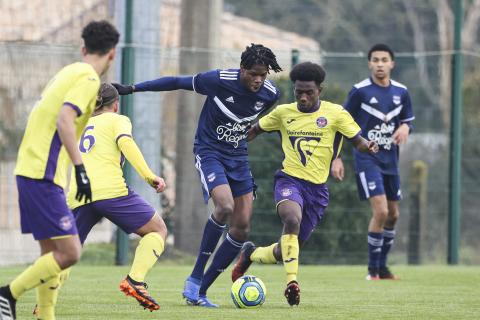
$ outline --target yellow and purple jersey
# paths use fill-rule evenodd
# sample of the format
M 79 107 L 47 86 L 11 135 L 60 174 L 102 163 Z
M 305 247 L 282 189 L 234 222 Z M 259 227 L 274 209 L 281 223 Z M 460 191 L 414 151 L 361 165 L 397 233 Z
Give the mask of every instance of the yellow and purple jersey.
M 70 163 L 70 159 L 59 137 L 56 122 L 62 107 L 71 107 L 76 111 L 78 116 L 75 121 L 77 138 L 79 137 L 95 108 L 95 103 L 100 84 L 99 76 L 90 64 L 79 62 L 66 66 L 53 77 L 44 89 L 39 100 L 34 107 L 29 116 L 24 135 L 19 149 L 15 171 L 15 175 L 50 181 L 65 189 L 67 169 Z
M 90 118 L 80 140 L 79 147 L 86 170 L 88 176 L 90 180 L 92 192 L 92 201 L 116 198 L 129 194 L 123 174 L 122 167 L 125 159 L 117 143 L 123 137 L 132 137 L 132 125 L 128 117 L 111 112 L 106 112 Z M 83 202 L 78 202 L 75 198 L 77 190 L 75 179 L 75 174 L 72 172 L 69 191 L 67 198 L 68 205 L 72 209 L 84 204 Z
M 342 106 L 325 101 L 321 101 L 319 109 L 310 113 L 299 111 L 296 103 L 280 105 L 259 121 L 260 128 L 265 131 L 280 131 L 283 152 L 285 156 L 281 170 L 291 176 L 317 184 L 325 183 L 329 175 L 331 161 L 340 149 L 341 135 L 351 138 L 360 133 L 360 128 L 350 115 Z

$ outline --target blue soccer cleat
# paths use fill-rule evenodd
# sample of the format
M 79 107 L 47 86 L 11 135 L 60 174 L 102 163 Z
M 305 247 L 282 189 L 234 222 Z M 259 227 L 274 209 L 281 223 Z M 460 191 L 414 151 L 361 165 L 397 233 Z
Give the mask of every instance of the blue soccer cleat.
M 200 295 L 197 301 L 197 305 L 201 307 L 212 308 L 219 308 L 219 305 L 215 304 L 210 301 L 209 300 L 205 295 Z
M 194 278 L 190 276 L 186 279 L 183 292 L 182 294 L 185 299 L 187 304 L 190 305 L 197 305 L 197 302 L 199 298 L 199 291 L 201 283 L 202 282 L 198 279 Z

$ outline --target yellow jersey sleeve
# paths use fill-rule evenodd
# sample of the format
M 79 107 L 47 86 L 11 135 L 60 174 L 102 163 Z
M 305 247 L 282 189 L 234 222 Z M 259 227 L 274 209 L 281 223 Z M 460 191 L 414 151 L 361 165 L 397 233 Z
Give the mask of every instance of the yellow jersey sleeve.
M 361 129 L 350 114 L 350 113 L 343 108 L 341 108 L 337 114 L 336 129 L 336 131 L 340 132 L 342 135 L 348 138 L 352 138 L 359 133 L 360 133 Z
M 149 185 L 153 186 L 153 180 L 156 176 L 151 170 L 145 160 L 142 153 L 133 139 L 129 136 L 121 135 L 118 141 L 118 145 L 122 153 L 129 162 L 134 168 L 137 172 Z
M 77 112 L 78 116 L 85 113 L 91 114 L 94 110 L 88 107 L 92 105 L 92 96 L 95 101 L 97 96 L 99 88 L 99 84 L 98 79 L 94 77 L 89 74 L 84 74 L 79 78 L 73 86 L 65 93 L 64 100 L 64 104 L 71 105 Z
M 113 131 L 114 137 L 116 142 L 118 143 L 118 140 L 123 136 L 127 136 L 132 137 L 132 126 L 131 122 L 129 118 L 125 116 L 119 116 L 118 120 L 114 122 Z
M 275 108 L 269 113 L 263 117 L 259 120 L 259 124 L 260 128 L 264 131 L 275 131 L 280 129 L 281 125 L 281 117 L 280 113 L 281 113 L 279 106 Z

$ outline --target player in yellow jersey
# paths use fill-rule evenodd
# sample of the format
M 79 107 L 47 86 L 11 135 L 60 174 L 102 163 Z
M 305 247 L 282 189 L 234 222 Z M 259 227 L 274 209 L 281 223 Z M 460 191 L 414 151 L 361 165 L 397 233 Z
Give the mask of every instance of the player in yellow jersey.
M 376 142 L 367 140 L 360 136 L 360 128 L 346 110 L 342 106 L 325 101 L 320 101 L 321 85 L 325 77 L 325 72 L 320 65 L 309 62 L 297 64 L 290 72 L 290 79 L 294 83 L 295 103 L 280 105 L 252 126 L 249 132 L 249 140 L 266 131 L 279 131 L 281 135 L 282 147 L 285 157 L 281 169 L 275 174 L 275 200 L 278 213 L 284 225 L 282 235 L 279 241 L 267 247 L 257 247 L 251 242 L 245 243 L 238 260 L 232 272 L 232 280 L 234 281 L 244 274 L 253 261 L 263 263 L 275 263 L 282 260 L 287 276 L 287 287 L 284 294 L 290 305 L 298 305 L 300 301 L 300 289 L 297 279 L 299 255 L 299 249 L 308 239 L 321 218 L 328 204 L 329 195 L 326 183 L 330 170 L 331 160 L 338 152 L 342 135 L 348 138 L 359 151 L 376 153 L 378 149 Z
M 142 237 L 137 248 L 130 272 L 120 285 L 120 289 L 127 295 L 134 297 L 143 307 L 152 311 L 159 309 L 159 305 L 147 292 L 144 280 L 147 273 L 153 266 L 164 249 L 164 245 L 167 234 L 167 229 L 163 220 L 147 202 L 127 186 L 122 170 L 125 157 L 144 180 L 158 192 L 162 192 L 165 188 L 165 181 L 153 173 L 148 166 L 141 152 L 132 137 L 132 126 L 128 117 L 117 114 L 119 103 L 117 90 L 110 84 L 102 83 L 98 97 L 96 110 L 89 121 L 80 140 L 79 149 L 90 179 L 93 197 L 92 202 L 85 204 L 76 198 L 77 185 L 73 182 L 73 174 L 67 199 L 75 217 L 81 243 L 83 244 L 93 226 L 103 217 L 107 218 L 127 233 L 135 233 Z
M 82 48 L 83 61 L 65 66 L 49 81 L 29 116 L 24 135 L 19 149 L 15 172 L 18 190 L 22 233 L 31 233 L 39 242 L 42 256 L 17 277 L 7 286 L 0 288 L 0 319 L 16 319 L 16 301 L 26 291 L 37 287 L 37 300 L 41 313 L 38 317 L 45 320 L 55 319 L 54 304 L 51 300 L 52 291 L 56 290 L 62 271 L 75 264 L 80 258 L 81 247 L 74 218 L 66 203 L 64 192 L 67 168 L 72 161 L 75 167 L 76 196 L 79 201 L 90 201 L 92 196 L 90 183 L 77 146 L 78 139 L 94 109 L 100 82 L 99 77 L 107 71 L 115 56 L 115 47 L 118 42 L 119 34 L 113 25 L 105 21 L 93 22 L 88 24 L 81 33 L 85 44 Z

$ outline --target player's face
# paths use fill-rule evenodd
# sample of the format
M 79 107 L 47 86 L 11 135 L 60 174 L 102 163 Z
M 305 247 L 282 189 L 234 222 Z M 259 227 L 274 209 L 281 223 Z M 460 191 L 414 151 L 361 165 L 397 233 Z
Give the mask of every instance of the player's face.
M 251 69 L 246 69 L 241 66 L 240 73 L 240 79 L 243 85 L 249 90 L 253 92 L 259 91 L 263 84 L 267 76 L 268 72 L 268 67 L 264 65 L 255 64 Z
M 320 91 L 321 91 L 314 81 L 302 81 L 296 80 L 294 86 L 294 92 L 298 107 L 299 111 L 308 111 L 313 109 L 317 107 L 319 102 Z
M 373 77 L 379 80 L 389 79 L 391 71 L 394 66 L 394 62 L 391 57 L 389 53 L 385 51 L 375 51 L 371 53 L 371 57 L 368 63 L 369 68 L 371 71 Z

